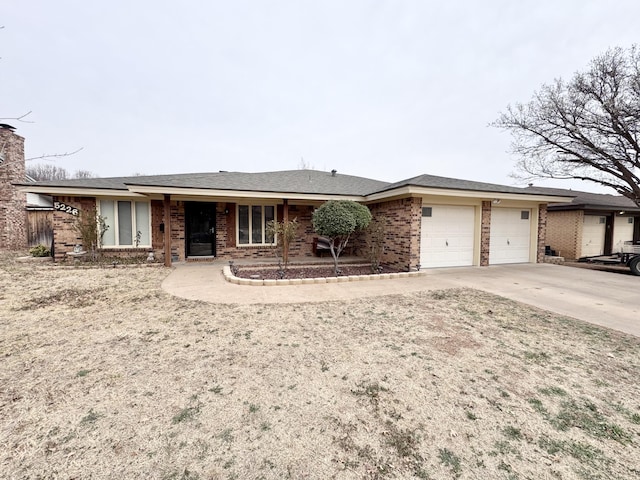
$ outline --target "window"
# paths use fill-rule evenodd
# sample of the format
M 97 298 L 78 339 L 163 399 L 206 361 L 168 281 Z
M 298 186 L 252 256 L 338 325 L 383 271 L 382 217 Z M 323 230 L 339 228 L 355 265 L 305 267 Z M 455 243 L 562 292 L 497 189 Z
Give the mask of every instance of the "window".
M 432 207 L 423 207 L 422 210 L 422 216 L 425 217 L 431 217 L 432 215 Z
M 521 213 L 521 219 L 524 220 L 528 220 L 529 218 L 529 211 L 527 210 L 522 210 Z
M 270 245 L 274 243 L 274 237 L 266 234 L 266 223 L 275 219 L 275 205 L 238 205 L 238 245 Z
M 147 247 L 151 246 L 150 233 L 150 211 L 148 202 L 144 202 L 120 200 L 100 200 L 100 214 L 104 219 L 107 226 L 108 227 L 103 237 L 102 246 Z

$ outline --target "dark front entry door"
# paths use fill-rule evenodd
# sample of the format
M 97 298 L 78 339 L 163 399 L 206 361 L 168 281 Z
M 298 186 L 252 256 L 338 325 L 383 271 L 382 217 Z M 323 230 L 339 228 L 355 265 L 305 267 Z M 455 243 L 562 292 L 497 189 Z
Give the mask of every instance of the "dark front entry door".
M 215 256 L 216 252 L 215 247 L 215 235 L 216 203 L 202 202 L 186 202 L 185 207 L 186 231 L 187 238 L 186 245 L 186 254 L 188 257 L 199 256 Z

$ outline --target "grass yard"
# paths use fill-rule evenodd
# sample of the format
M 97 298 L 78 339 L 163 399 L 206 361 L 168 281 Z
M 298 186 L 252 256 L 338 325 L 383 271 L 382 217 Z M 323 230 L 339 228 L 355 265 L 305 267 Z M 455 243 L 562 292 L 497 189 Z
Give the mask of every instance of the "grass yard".
M 640 474 L 640 339 L 557 316 L 475 290 L 449 290 L 339 302 L 270 306 L 215 305 L 171 297 L 159 288 L 168 271 L 162 268 L 81 269 L 16 263 L 4 258 L 0 270 L 0 477 L 11 479 L 69 478 L 232 479 L 636 479 Z

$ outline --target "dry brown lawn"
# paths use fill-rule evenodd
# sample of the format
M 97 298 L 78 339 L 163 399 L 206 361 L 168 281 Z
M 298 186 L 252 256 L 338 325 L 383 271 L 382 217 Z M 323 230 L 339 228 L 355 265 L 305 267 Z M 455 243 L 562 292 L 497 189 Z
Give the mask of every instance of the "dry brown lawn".
M 475 290 L 446 290 L 351 301 L 273 306 L 216 305 L 170 297 L 159 286 L 169 271 L 159 267 L 82 269 L 17 263 L 4 257 L 0 271 L 0 478 L 300 479 L 494 478 L 515 479 L 631 479 L 640 476 L 640 339 L 551 314 Z

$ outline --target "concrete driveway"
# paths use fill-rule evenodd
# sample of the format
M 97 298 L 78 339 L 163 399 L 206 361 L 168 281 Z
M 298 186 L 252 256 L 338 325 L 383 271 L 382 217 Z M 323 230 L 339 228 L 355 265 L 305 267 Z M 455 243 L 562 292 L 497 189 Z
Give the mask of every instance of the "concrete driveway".
M 461 287 L 469 287 L 485 291 L 560 314 L 635 335 L 640 337 L 640 277 L 636 276 L 546 264 L 527 264 L 481 267 L 430 269 L 423 276 L 399 279 L 307 285 L 262 287 L 238 285 L 226 282 L 222 275 L 222 264 L 208 264 L 186 263 L 177 265 L 161 286 L 169 293 L 184 298 L 216 303 L 255 304 L 315 302 L 377 297 L 384 295 Z

